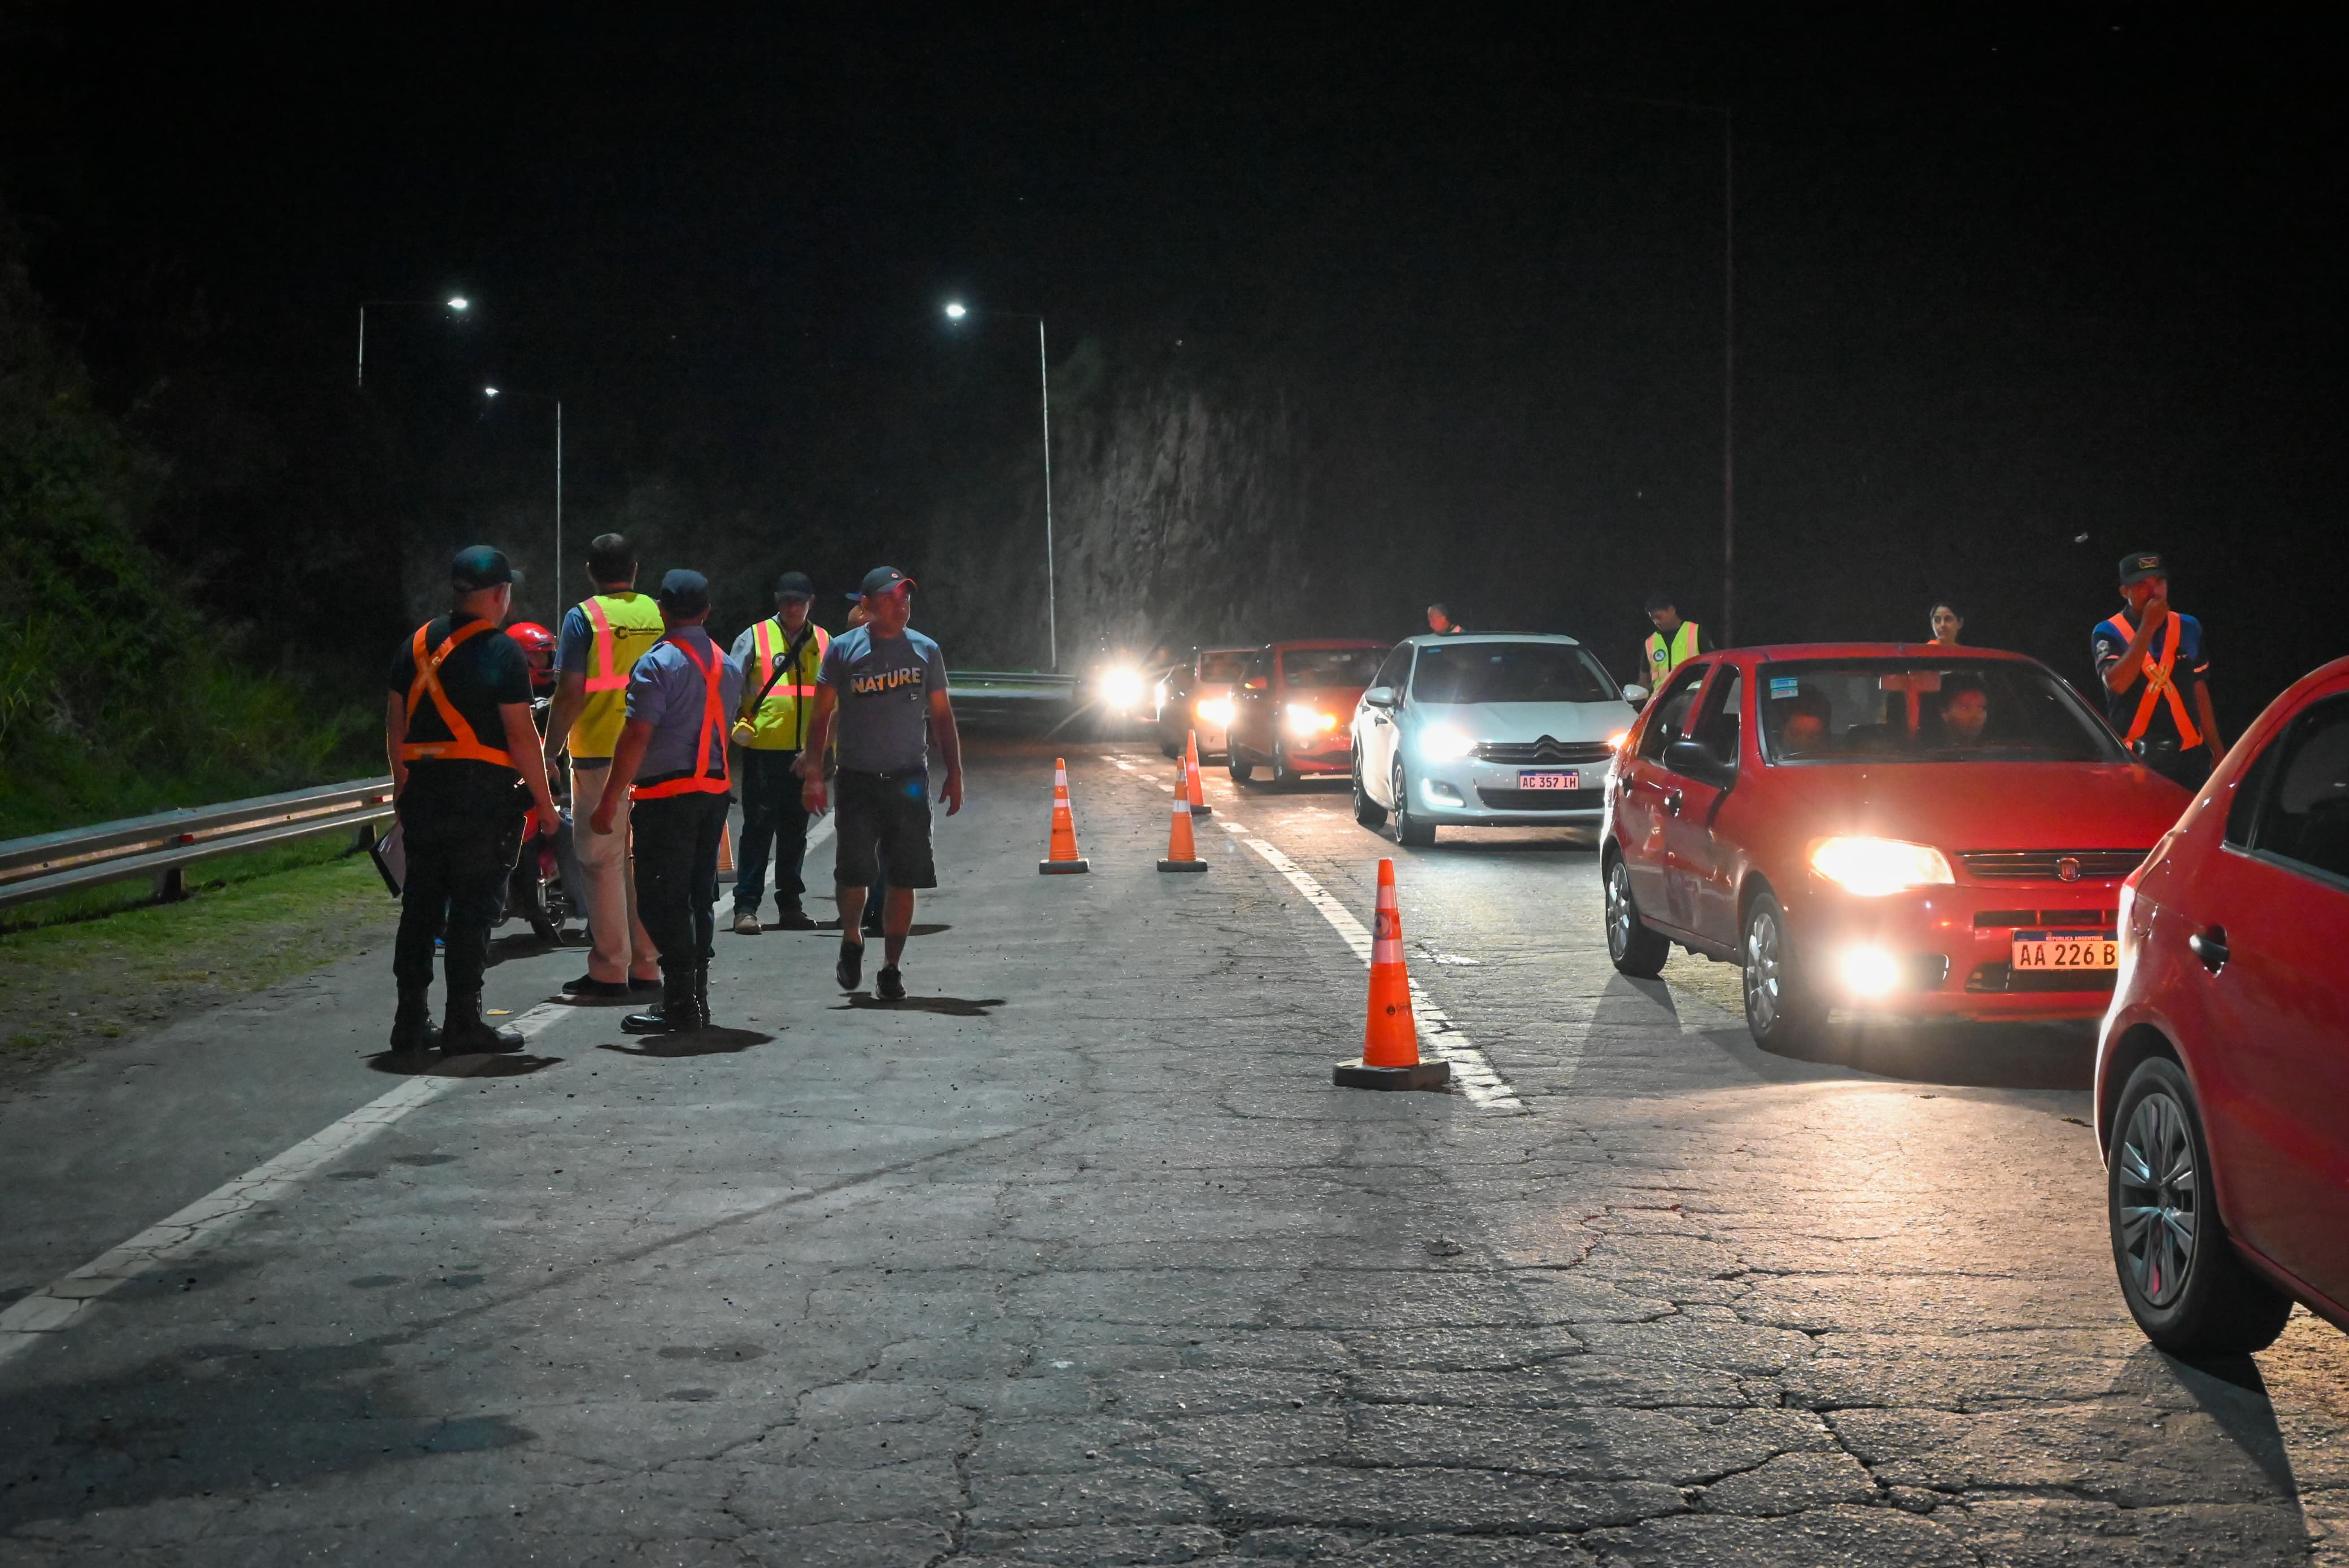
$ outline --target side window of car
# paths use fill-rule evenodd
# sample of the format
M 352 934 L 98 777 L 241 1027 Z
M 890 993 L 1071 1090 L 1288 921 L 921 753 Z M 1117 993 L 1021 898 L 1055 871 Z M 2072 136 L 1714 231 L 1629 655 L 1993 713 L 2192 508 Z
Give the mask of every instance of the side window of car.
M 1413 650 L 1407 645 L 1393 648 L 1380 667 L 1371 684 L 1394 687 L 1399 695 L 1405 685 Z
M 2312 707 L 2296 720 L 2286 737 L 2254 829 L 2253 850 L 2349 883 L 2349 697 L 2335 697 Z
M 2268 782 L 2273 772 L 2273 762 L 2282 748 L 2283 734 L 2271 735 L 2261 752 L 2247 764 L 2235 782 L 2223 833 L 2224 842 L 2239 849 L 2250 848 L 2260 802 L 2267 791 Z
M 1740 752 L 1740 732 L 1742 698 L 1740 672 L 1733 666 L 1723 668 L 1710 691 L 1693 738 L 1702 742 L 1713 756 L 1733 769 L 1736 769 Z
M 1697 694 L 1707 666 L 1689 665 L 1678 672 L 1658 697 L 1653 699 L 1655 711 L 1651 715 L 1638 748 L 1638 756 L 1650 760 L 1660 760 L 1666 747 L 1674 739 L 1682 738 L 1690 707 Z

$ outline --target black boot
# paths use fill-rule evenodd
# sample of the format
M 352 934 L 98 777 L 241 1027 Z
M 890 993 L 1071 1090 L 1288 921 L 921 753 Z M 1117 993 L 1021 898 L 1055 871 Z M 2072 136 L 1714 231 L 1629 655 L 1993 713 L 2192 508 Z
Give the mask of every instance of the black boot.
M 688 965 L 672 969 L 664 965 L 662 1000 L 638 1014 L 626 1015 L 621 1021 L 622 1031 L 633 1035 L 688 1033 L 701 1027 L 695 988 L 696 971 Z
M 700 1027 L 711 1026 L 711 1013 L 709 996 L 709 965 L 705 962 L 697 965 L 695 976 L 694 991 L 698 1022 Z
M 481 991 L 450 995 L 440 1046 L 444 1055 L 492 1054 L 519 1052 L 525 1047 L 525 1037 L 515 1030 L 495 1026 L 484 1016 Z
M 414 986 L 403 985 L 398 987 L 398 1005 L 388 1048 L 395 1053 L 420 1053 L 438 1047 L 442 1033 L 429 1017 L 429 985 Z

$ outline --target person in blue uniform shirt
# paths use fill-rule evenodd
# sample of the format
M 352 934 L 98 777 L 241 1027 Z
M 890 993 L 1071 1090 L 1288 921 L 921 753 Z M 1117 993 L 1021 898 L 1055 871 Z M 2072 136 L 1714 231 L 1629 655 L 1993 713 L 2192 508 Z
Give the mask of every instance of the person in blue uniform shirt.
M 2120 561 L 2120 592 L 2127 608 L 2098 624 L 2092 633 L 2092 656 L 2106 697 L 2108 718 L 2139 761 L 2191 790 L 2200 788 L 2224 748 L 2206 680 L 2209 665 L 2203 629 L 2197 618 L 2173 611 L 2168 603 L 2169 576 L 2160 554 L 2136 551 Z

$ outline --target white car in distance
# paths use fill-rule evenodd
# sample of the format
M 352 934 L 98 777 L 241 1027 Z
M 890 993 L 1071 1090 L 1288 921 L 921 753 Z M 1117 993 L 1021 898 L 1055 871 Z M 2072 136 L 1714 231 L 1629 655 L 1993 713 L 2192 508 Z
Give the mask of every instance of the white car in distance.
M 1375 830 L 1392 821 L 1398 842 L 1412 846 L 1433 844 L 1439 827 L 1598 826 L 1602 819 L 1604 785 L 1616 749 L 1648 694 L 1643 686 L 1619 685 L 1588 649 L 1564 634 L 1454 634 L 1415 636 L 1394 647 L 1361 700 L 1351 721 L 1354 810 L 1358 822 Z

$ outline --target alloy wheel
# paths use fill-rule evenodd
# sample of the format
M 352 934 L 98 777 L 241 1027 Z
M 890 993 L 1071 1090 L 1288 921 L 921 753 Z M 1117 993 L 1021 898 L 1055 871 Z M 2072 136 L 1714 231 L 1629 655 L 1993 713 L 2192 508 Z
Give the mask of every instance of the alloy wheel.
M 1629 884 L 1628 867 L 1619 857 L 1610 863 L 1604 885 L 1604 910 L 1611 957 L 1619 962 L 1625 957 L 1632 941 L 1637 916 Z
M 1775 1024 L 1782 1007 L 1785 972 L 1783 933 L 1769 910 L 1757 911 L 1746 932 L 1744 975 L 1746 1005 L 1750 1022 L 1755 1030 L 1766 1034 Z
M 2183 1292 L 2194 1264 L 2200 1218 L 2195 1148 L 2185 1109 L 2167 1092 L 2155 1091 L 2139 1099 L 2115 1157 L 2117 1171 L 2121 1250 L 2134 1284 L 2149 1305 L 2167 1306 Z

